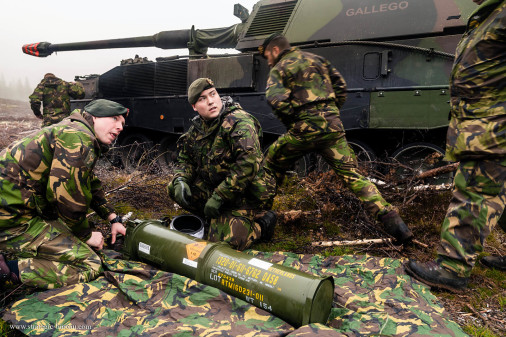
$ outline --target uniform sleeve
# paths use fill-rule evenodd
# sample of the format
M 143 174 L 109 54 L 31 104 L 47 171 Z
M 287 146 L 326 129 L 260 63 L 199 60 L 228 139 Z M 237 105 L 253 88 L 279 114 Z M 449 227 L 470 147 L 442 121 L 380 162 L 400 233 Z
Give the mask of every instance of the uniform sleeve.
M 85 97 L 85 92 L 84 88 L 81 83 L 77 82 L 71 82 L 70 84 L 69 82 L 68 92 L 69 96 L 75 99 L 81 99 Z
M 46 194 L 50 202 L 56 205 L 58 215 L 71 229 L 75 233 L 81 233 L 90 227 L 89 226 L 86 215 L 92 203 L 94 193 L 97 194 L 98 187 L 94 179 L 93 168 L 96 157 L 93 147 L 91 139 L 82 133 L 77 132 L 73 130 L 67 130 L 56 136 L 54 152 Z
M 91 207 L 102 219 L 106 220 L 110 214 L 114 212 L 114 208 L 109 204 L 106 198 L 105 193 L 102 187 L 102 183 L 94 173 L 91 173 L 91 185 L 90 183 L 92 198 Z
M 250 183 L 256 176 L 260 168 L 261 162 L 263 158 L 257 130 L 251 117 L 242 115 L 234 125 L 230 133 L 230 142 L 231 150 L 235 158 L 235 162 L 231 164 L 229 174 L 218 186 L 214 191 L 224 200 L 232 200 L 241 196 L 244 192 Z
M 40 83 L 35 89 L 33 93 L 29 96 L 30 104 L 32 110 L 35 116 L 41 116 L 41 111 L 40 111 L 42 99 L 43 99 L 43 87 Z
M 346 100 L 347 96 L 346 89 L 347 91 L 347 86 L 345 81 L 343 77 L 337 69 L 331 64 L 327 60 L 327 66 L 329 70 L 331 80 L 333 89 L 336 96 L 336 104 L 339 109 L 343 106 Z
M 177 144 L 178 155 L 177 160 L 177 164 L 175 170 L 175 178 L 182 177 L 188 182 L 192 181 L 194 176 L 195 169 L 192 158 L 191 149 L 192 148 L 188 145 L 193 143 L 190 139 L 190 130 L 188 133 L 184 134 L 178 139 Z
M 293 108 L 291 102 L 291 90 L 288 85 L 285 85 L 286 78 L 288 74 L 281 70 L 277 66 L 271 69 L 267 83 L 266 92 L 266 97 L 267 101 L 272 108 L 277 117 L 284 123 L 293 115 Z

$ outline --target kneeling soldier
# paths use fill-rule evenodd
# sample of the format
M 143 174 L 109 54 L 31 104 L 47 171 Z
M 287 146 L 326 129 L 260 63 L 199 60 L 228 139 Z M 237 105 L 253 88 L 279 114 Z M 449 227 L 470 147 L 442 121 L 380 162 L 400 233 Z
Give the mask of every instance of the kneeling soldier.
M 99 180 L 94 174 L 93 170 L 98 158 L 118 136 L 123 128 L 128 110 L 118 103 L 102 99 L 90 103 L 82 110 L 74 110 L 72 114 L 59 123 L 44 128 L 32 135 L 13 143 L 0 153 L 0 251 L 10 253 L 16 259 L 8 261 L 0 253 L 0 281 L 20 282 L 32 286 L 49 289 L 92 280 L 102 272 L 101 260 L 92 248 L 102 249 L 104 242 L 102 233 L 91 229 L 86 216 L 90 208 L 103 218 L 111 222 L 112 243 L 118 234 L 125 234 L 126 230 L 107 202 Z
M 186 210 L 204 217 L 210 222 L 210 226 L 207 239 L 211 241 L 223 241 L 240 250 L 244 250 L 257 240 L 268 240 L 272 237 L 276 220 L 275 212 L 270 211 L 275 193 L 275 178 L 268 174 L 261 165 L 263 158 L 260 142 L 262 132 L 259 122 L 251 115 L 245 111 L 229 97 L 220 97 L 212 81 L 206 78 L 199 78 L 190 85 L 188 92 L 188 101 L 199 115 L 192 119 L 192 126 L 178 141 L 178 157 L 175 177 L 168 187 L 170 197 Z

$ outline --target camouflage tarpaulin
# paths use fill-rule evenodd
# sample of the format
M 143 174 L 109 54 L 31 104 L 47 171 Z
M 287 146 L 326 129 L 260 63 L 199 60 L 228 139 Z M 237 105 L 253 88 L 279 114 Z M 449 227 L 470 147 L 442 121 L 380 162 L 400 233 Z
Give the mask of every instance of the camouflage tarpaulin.
M 327 326 L 316 324 L 307 325 L 296 329 L 278 318 L 241 300 L 228 295 L 220 290 L 172 273 L 161 271 L 142 263 L 121 260 L 110 252 L 103 259 L 106 270 L 105 275 L 92 282 L 84 283 L 34 294 L 13 304 L 3 315 L 3 319 L 16 326 L 26 335 L 57 336 L 90 335 L 95 336 L 310 336 L 353 336 L 372 335 L 405 336 L 467 336 L 457 324 L 450 320 L 443 307 L 427 288 L 405 274 L 400 260 L 367 256 L 324 257 L 319 255 L 299 255 L 291 253 L 267 253 L 248 251 L 252 255 L 318 275 L 333 275 L 335 282 L 334 302 Z

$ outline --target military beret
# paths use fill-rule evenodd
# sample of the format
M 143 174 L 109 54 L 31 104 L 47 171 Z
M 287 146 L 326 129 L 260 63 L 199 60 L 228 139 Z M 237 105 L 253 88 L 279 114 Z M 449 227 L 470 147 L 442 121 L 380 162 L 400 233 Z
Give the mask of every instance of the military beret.
M 279 32 L 275 32 L 266 38 L 262 44 L 258 47 L 258 51 L 260 52 L 261 56 L 265 57 L 265 55 L 264 54 L 267 47 L 271 41 L 278 37 L 282 37 L 283 35 L 283 34 Z
M 212 80 L 208 78 L 200 78 L 196 80 L 189 86 L 188 93 L 188 100 L 190 104 L 195 104 L 197 101 L 200 95 L 203 91 L 214 87 L 214 84 Z
M 91 102 L 84 107 L 84 110 L 90 114 L 96 117 L 105 117 L 116 116 L 126 114 L 128 114 L 128 109 L 122 105 L 116 102 L 104 99 L 98 99 Z

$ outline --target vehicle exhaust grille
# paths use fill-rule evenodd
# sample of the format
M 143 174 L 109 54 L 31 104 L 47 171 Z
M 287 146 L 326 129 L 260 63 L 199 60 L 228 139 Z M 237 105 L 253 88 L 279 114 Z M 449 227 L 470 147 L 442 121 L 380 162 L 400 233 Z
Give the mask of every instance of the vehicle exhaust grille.
M 246 37 L 269 35 L 275 32 L 283 32 L 287 23 L 290 18 L 297 1 L 293 1 L 289 2 L 286 2 L 262 6 L 258 11 L 245 36 Z
M 184 59 L 185 60 L 173 60 L 165 62 L 157 62 L 155 81 L 155 95 L 159 96 L 168 95 L 182 95 L 186 94 L 187 88 L 187 76 L 188 60 Z

